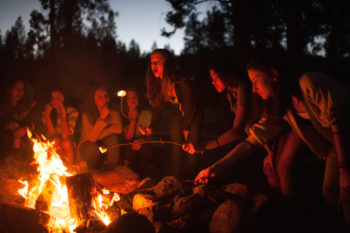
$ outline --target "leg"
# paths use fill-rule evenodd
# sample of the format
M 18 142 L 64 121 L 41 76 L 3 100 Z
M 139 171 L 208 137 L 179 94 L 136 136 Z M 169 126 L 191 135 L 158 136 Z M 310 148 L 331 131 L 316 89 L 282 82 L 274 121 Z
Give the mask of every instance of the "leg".
M 86 162 L 88 170 L 89 169 L 96 169 L 99 167 L 100 163 L 100 155 L 98 147 L 98 144 L 95 142 L 91 142 L 87 141 L 82 144 L 79 149 L 80 157 L 80 159 Z
M 171 161 L 171 172 L 173 176 L 179 177 L 182 175 L 182 171 L 181 167 L 183 166 L 182 162 L 184 161 L 184 152 L 180 146 L 176 145 L 172 145 L 171 152 L 171 158 L 170 163 Z M 171 141 L 178 142 L 176 143 L 183 144 L 184 142 L 183 127 L 183 123 L 181 117 L 181 116 L 176 115 L 170 117 L 169 128 Z
M 64 156 L 67 162 L 71 165 L 75 164 L 75 161 L 74 148 L 72 140 L 69 138 L 65 138 L 67 139 L 62 139 L 60 143 L 62 148 L 62 150 L 64 154 Z
M 118 164 L 119 161 L 120 163 L 120 147 L 118 146 L 120 143 L 120 139 L 118 134 L 111 134 L 102 139 L 102 142 L 105 147 L 109 148 L 107 152 L 107 156 L 106 163 L 108 165 L 114 166 Z

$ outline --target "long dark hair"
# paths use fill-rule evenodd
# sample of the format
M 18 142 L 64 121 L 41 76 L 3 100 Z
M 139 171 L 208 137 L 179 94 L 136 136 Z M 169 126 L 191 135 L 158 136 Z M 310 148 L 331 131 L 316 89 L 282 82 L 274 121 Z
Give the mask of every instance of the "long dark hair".
M 227 55 L 221 55 L 213 60 L 210 64 L 208 68 L 208 70 L 214 70 L 218 75 L 220 79 L 224 84 L 225 86 L 236 87 L 241 83 L 245 83 L 249 84 L 249 78 L 248 78 L 246 70 L 237 62 L 231 56 Z
M 275 74 L 274 75 L 274 70 L 278 72 L 277 78 L 273 84 L 274 94 L 271 99 L 264 101 L 265 105 L 264 110 L 264 116 L 269 118 L 278 117 L 282 117 L 286 112 L 291 103 L 291 95 L 300 96 L 300 90 L 298 87 L 298 80 L 296 75 L 290 71 L 288 67 L 288 63 L 285 58 L 286 55 L 275 52 L 269 51 L 265 51 L 256 56 L 249 62 L 247 66 L 247 70 L 251 69 L 259 71 L 264 73 L 272 78 Z
M 151 67 L 151 63 L 150 61 L 147 69 L 145 81 L 146 81 L 146 98 L 152 107 L 161 107 L 167 102 L 168 98 L 167 92 L 169 87 L 169 83 L 175 83 L 186 77 L 186 76 L 180 69 L 175 59 L 174 55 L 165 49 L 155 49 L 150 56 L 154 54 L 161 54 L 165 60 L 164 65 L 163 77 L 162 79 L 155 77 L 152 71 Z
M 108 89 L 103 85 L 98 85 L 93 88 L 88 92 L 86 100 L 83 105 L 82 108 L 82 112 L 86 114 L 88 118 L 91 123 L 95 123 L 98 118 L 99 118 L 100 114 L 98 109 L 95 103 L 95 98 L 94 100 L 95 94 L 95 92 L 98 90 L 104 90 L 109 95 Z M 108 107 L 110 107 L 110 103 L 107 103 Z
M 22 79 L 16 79 L 9 82 L 5 89 L 5 95 L 2 97 L 1 102 L 1 109 L 0 111 L 2 115 L 11 115 L 16 114 L 21 115 L 27 112 L 32 109 L 34 102 L 35 104 L 33 90 L 30 84 L 24 80 Z M 24 90 L 23 97 L 17 102 L 16 106 L 12 106 L 11 96 L 11 92 L 14 85 L 19 82 L 25 83 L 24 84 Z

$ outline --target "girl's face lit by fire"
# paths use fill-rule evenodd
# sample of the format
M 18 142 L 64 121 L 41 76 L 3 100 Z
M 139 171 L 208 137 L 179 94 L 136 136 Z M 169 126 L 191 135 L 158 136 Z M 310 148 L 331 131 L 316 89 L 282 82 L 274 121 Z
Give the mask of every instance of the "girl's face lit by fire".
M 97 89 L 95 92 L 94 96 L 94 100 L 96 105 L 99 110 L 102 109 L 103 106 L 106 106 L 109 101 L 109 97 L 106 91 L 102 89 Z
M 127 98 L 126 97 L 128 107 L 130 108 L 128 109 L 136 109 L 139 103 L 138 96 L 136 92 L 134 91 L 128 91 Z
M 62 103 L 63 103 L 64 99 L 64 95 L 59 91 L 52 91 L 51 94 L 51 103 L 54 108 L 59 108 Z
M 11 95 L 12 103 L 16 104 L 17 103 L 23 98 L 24 94 L 24 83 L 21 81 L 17 81 L 19 82 L 14 83 L 11 89 Z
M 226 87 L 224 83 L 222 81 L 217 73 L 212 69 L 209 70 L 212 81 L 212 85 L 216 88 L 217 92 L 220 93 L 226 89 Z
M 165 60 L 166 60 L 162 54 L 158 53 L 155 53 L 151 55 L 151 69 L 155 77 L 159 78 L 163 79 L 164 65 Z
M 252 69 L 248 69 L 248 75 L 252 83 L 252 91 L 259 95 L 262 99 L 266 100 L 272 97 L 274 93 L 274 85 L 273 85 L 276 80 L 276 76 L 272 77 L 266 73 L 258 70 Z

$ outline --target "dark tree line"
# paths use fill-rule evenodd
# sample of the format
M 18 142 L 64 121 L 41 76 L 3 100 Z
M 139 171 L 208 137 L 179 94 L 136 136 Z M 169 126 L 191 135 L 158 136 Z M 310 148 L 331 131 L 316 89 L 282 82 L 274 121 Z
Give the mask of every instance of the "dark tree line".
M 42 8 L 31 12 L 28 33 L 20 16 L 15 23 L 3 36 L 0 31 L 0 58 L 1 80 L 4 82 L 15 77 L 27 79 L 40 90 L 38 98 L 45 98 L 43 92 L 53 85 L 58 85 L 64 88 L 78 101 L 83 98 L 82 94 L 92 86 L 100 83 L 118 88 L 133 85 L 142 86 L 144 74 L 146 68 L 145 55 L 140 53 L 140 48 L 136 41 L 132 40 L 128 46 L 117 40 L 116 25 L 116 18 L 119 14 L 112 10 L 108 0 L 39 0 Z
M 231 46 L 241 47 L 246 50 L 252 48 L 276 48 L 285 49 L 292 53 L 315 55 L 324 50 L 326 56 L 339 57 L 349 57 L 350 53 L 350 19 L 345 2 L 326 0 L 268 0 L 264 1 L 254 0 L 176 0 L 165 0 L 171 4 L 173 10 L 168 12 L 166 19 L 169 24 L 173 26 L 174 30 L 169 32 L 163 29 L 163 35 L 170 36 L 179 28 L 185 28 L 186 34 L 185 51 L 194 52 L 204 48 L 215 50 Z M 204 5 L 207 10 L 198 20 L 199 11 Z M 324 42 L 320 42 L 319 38 L 323 38 Z
M 185 36 L 184 53 L 198 54 L 202 51 L 214 51 L 232 49 L 235 54 L 243 60 L 248 58 L 252 51 L 265 48 L 284 51 L 292 61 L 300 61 L 300 59 L 307 59 L 313 63 L 326 62 L 329 66 L 330 72 L 338 72 L 337 76 L 343 74 L 338 70 L 344 70 L 344 65 L 348 64 L 350 56 L 350 16 L 347 12 L 346 2 L 327 0 L 268 0 L 264 1 L 256 0 L 165 0 L 172 5 L 172 10 L 167 13 L 166 21 L 172 26 L 173 30 L 162 29 L 163 36 L 170 36 L 180 28 L 185 28 Z M 320 67 L 324 67 L 323 63 Z
M 172 32 L 162 29 L 162 36 L 170 36 L 179 28 L 185 28 L 184 47 L 180 59 L 183 66 L 190 72 L 196 74 L 196 81 L 207 90 L 211 90 L 207 68 L 210 60 L 221 51 L 231 52 L 244 63 L 255 50 L 267 48 L 285 52 L 291 60 L 291 64 L 310 64 L 310 67 L 324 71 L 339 78 L 347 80 L 350 55 L 350 17 L 343 2 L 327 0 L 268 0 L 264 1 L 254 0 L 164 0 L 171 4 L 172 10 L 167 13 L 166 20 L 173 28 Z M 139 46 L 133 39 L 128 46 L 117 40 L 118 13 L 112 10 L 108 0 L 40 0 L 41 9 L 32 10 L 29 31 L 25 30 L 22 18 L 18 18 L 13 27 L 3 34 L 0 31 L 0 66 L 2 79 L 13 76 L 22 76 L 29 79 L 38 87 L 58 83 L 71 92 L 74 98 L 79 99 L 88 88 L 98 83 L 102 83 L 118 88 L 128 86 L 142 87 L 147 63 L 146 54 L 141 54 Z M 158 46 L 154 42 L 152 49 Z

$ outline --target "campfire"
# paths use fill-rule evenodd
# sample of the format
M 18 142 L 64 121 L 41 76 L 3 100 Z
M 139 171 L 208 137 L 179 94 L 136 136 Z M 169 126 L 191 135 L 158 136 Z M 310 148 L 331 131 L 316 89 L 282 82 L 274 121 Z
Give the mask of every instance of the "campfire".
M 153 225 L 157 232 L 230 232 L 243 226 L 242 221 L 249 226 L 255 225 L 255 216 L 261 205 L 268 199 L 262 194 L 253 194 L 246 185 L 235 183 L 223 186 L 207 185 L 194 186 L 193 181 L 186 180 L 182 181 L 172 176 L 165 176 L 157 182 L 150 178 L 140 179 L 136 173 L 127 167 L 119 166 L 111 170 L 103 170 L 78 173 L 66 166 L 60 155 L 56 153 L 55 143 L 42 138 L 34 138 L 28 131 L 28 135 L 32 142 L 34 154 L 31 166 L 36 169 L 36 175 L 32 178 L 20 177 L 15 180 L 16 185 L 9 178 L 3 186 L 9 190 L 10 186 L 17 187 L 16 192 L 20 200 L 14 198 L 6 201 L 2 200 L 0 220 L 12 223 L 11 230 L 6 227 L 5 232 L 103 232 L 110 223 L 118 219 L 122 214 L 131 212 L 144 215 Z M 16 223 L 17 219 L 25 223 L 27 227 L 22 229 Z M 16 202 L 16 206 L 9 204 Z M 12 194 L 12 191 L 5 191 Z
M 83 195 L 76 197 L 77 186 L 73 186 L 82 181 L 86 186 L 86 178 L 83 182 L 80 175 L 78 179 L 74 171 L 68 172 L 68 168 L 64 164 L 59 154 L 56 153 L 54 141 L 49 141 L 44 138 L 41 140 L 37 138 L 32 138 L 32 134 L 28 131 L 28 136 L 33 143 L 34 158 L 31 165 L 37 167 L 37 179 L 28 181 L 19 179 L 18 182 L 25 186 L 17 191 L 25 199 L 24 206 L 30 208 L 42 211 L 48 215 L 49 219 L 45 227 L 50 232 L 73 232 L 85 219 L 97 218 L 106 225 L 111 224 L 111 219 L 107 211 L 115 202 L 121 200 L 117 193 L 112 193 L 106 189 L 99 190 L 92 186 L 92 182 L 89 183 L 88 187 L 84 187 L 89 197 L 82 200 L 76 200 L 83 197 Z M 92 205 L 84 209 L 87 211 L 81 215 L 82 210 L 77 210 L 78 206 L 72 204 L 81 201 L 84 205 L 88 203 Z

